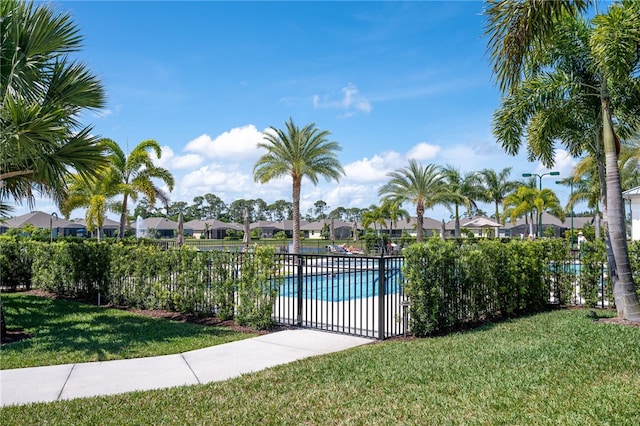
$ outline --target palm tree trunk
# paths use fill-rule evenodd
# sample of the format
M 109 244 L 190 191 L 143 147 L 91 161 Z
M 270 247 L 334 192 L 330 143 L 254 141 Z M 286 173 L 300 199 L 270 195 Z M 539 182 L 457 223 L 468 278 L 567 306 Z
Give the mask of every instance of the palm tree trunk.
M 418 203 L 416 208 L 417 222 L 417 231 L 416 238 L 417 242 L 423 242 L 423 225 L 424 205 L 420 203 Z
M 122 239 L 124 237 L 125 233 L 126 224 L 127 218 L 127 210 L 128 198 L 128 194 L 125 192 L 123 196 L 122 206 L 122 210 L 120 220 L 120 225 L 118 239 Z
M 301 179 L 294 177 L 293 180 L 293 242 L 293 253 L 298 254 L 300 253 L 300 203 L 301 183 Z
M 500 220 L 499 209 L 499 205 L 497 200 L 496 199 L 495 206 L 495 216 L 496 222 L 501 223 Z
M 455 208 L 455 236 L 456 238 L 460 238 L 461 235 L 460 230 L 459 210 L 459 207 L 456 203 Z
M 631 272 L 626 234 L 626 228 L 618 162 L 618 153 L 616 143 L 616 138 L 611 120 L 610 101 L 606 86 L 606 79 L 603 79 L 602 94 L 603 140 L 606 170 L 606 188 L 608 231 L 615 262 L 616 270 L 610 270 L 610 274 L 618 316 L 631 321 L 640 321 L 640 306 Z

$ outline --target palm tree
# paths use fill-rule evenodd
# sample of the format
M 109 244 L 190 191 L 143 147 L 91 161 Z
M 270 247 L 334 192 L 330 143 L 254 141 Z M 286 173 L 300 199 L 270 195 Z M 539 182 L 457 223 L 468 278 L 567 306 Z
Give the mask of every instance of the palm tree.
M 72 211 L 78 208 L 86 208 L 85 215 L 85 219 L 87 231 L 91 232 L 96 231 L 98 240 L 100 241 L 107 210 L 114 210 L 115 206 L 108 203 L 112 198 L 118 195 L 116 183 L 111 175 L 109 175 L 109 169 L 105 169 L 102 175 L 97 178 L 91 179 L 85 179 L 78 175 L 74 175 L 66 197 L 59 206 L 61 213 L 68 219 Z
M 386 226 L 386 219 L 388 215 L 384 205 L 377 208 L 374 204 L 367 211 L 362 214 L 362 225 L 366 230 L 373 223 L 376 237 L 379 237 L 378 226 L 379 224 L 381 228 Z
M 587 202 L 587 206 L 594 210 L 595 224 L 595 234 L 596 238 L 601 238 L 601 218 L 600 205 L 602 198 L 602 187 L 601 180 L 603 174 L 597 164 L 593 155 L 588 155 L 583 158 L 574 168 L 569 179 L 573 185 L 573 194 L 570 198 L 567 207 L 573 209 L 576 204 L 582 202 Z
M 551 189 L 545 188 L 541 190 L 536 190 L 536 195 L 533 201 L 537 216 L 537 222 L 542 227 L 542 215 L 546 212 L 554 215 L 564 221 L 564 211 L 556 194 Z M 542 236 L 542 229 L 538 230 L 538 234 Z
M 402 208 L 402 204 L 398 202 L 392 202 L 388 200 L 385 200 L 382 206 L 385 212 L 385 216 L 387 216 L 390 221 L 390 231 L 389 229 L 390 237 L 395 227 L 395 226 L 399 220 L 404 219 L 410 220 L 410 215 L 408 211 Z
M 536 196 L 537 188 L 528 186 L 521 185 L 513 192 L 505 197 L 504 202 L 504 210 L 503 214 L 505 218 L 509 217 L 512 223 L 515 223 L 518 218 L 523 217 L 525 218 L 525 223 L 530 226 L 529 233 L 535 235 L 533 228 L 534 221 L 533 214 L 535 208 L 534 203 Z
M 318 183 L 318 177 L 323 176 L 328 180 L 333 179 L 337 181 L 344 175 L 344 171 L 337 157 L 337 152 L 342 149 L 337 142 L 327 140 L 331 132 L 319 130 L 313 122 L 302 128 L 297 127 L 291 118 L 285 124 L 285 129 L 279 129 L 272 127 L 263 134 L 264 142 L 259 143 L 257 147 L 266 149 L 267 153 L 260 157 L 253 168 L 254 180 L 260 183 L 266 183 L 275 178 L 290 176 L 292 180 L 293 222 L 293 253 L 300 253 L 300 199 L 302 180 L 306 176 L 314 185 Z
M 611 248 L 610 275 L 619 316 L 631 320 L 640 321 L 640 306 L 631 273 L 626 236 L 624 211 L 618 162 L 619 140 L 614 128 L 612 109 L 613 101 L 611 83 L 626 84 L 632 91 L 638 84 L 636 72 L 639 60 L 636 47 L 640 44 L 640 2 L 623 1 L 611 5 L 606 14 L 597 14 L 591 22 L 593 27 L 589 42 L 590 52 L 599 78 L 598 91 L 602 129 L 601 147 L 604 154 L 606 170 L 606 203 L 604 203 L 608 225 L 608 239 Z M 584 1 L 553 1 L 532 0 L 526 2 L 504 1 L 490 1 L 486 12 L 488 17 L 487 32 L 490 38 L 489 47 L 498 83 L 503 92 L 512 93 L 517 90 L 526 72 L 540 70 L 553 65 L 541 52 L 553 50 L 558 34 L 557 30 L 563 28 L 563 19 L 570 15 L 575 20 L 578 14 L 583 13 L 590 2 Z
M 19 0 L 3 0 L 0 4 L 0 152 L 0 212 L 7 213 L 8 207 L 2 200 L 12 198 L 19 203 L 25 200 L 33 206 L 33 189 L 56 200 L 63 199 L 66 188 L 66 180 L 74 172 L 90 178 L 102 166 L 106 164 L 102 147 L 91 133 L 91 128 L 82 126 L 78 118 L 84 110 L 103 108 L 105 100 L 105 92 L 99 80 L 91 74 L 85 65 L 71 61 L 67 55 L 80 49 L 82 38 L 68 13 L 56 14 L 48 3 L 36 4 Z M 2 302 L 0 298 L 0 337 L 5 338 L 6 326 Z
M 81 125 L 78 118 L 83 111 L 102 108 L 105 102 L 105 93 L 101 84 L 85 65 L 70 60 L 68 54 L 80 50 L 82 38 L 68 13 L 56 14 L 48 3 L 37 4 L 16 0 L 3 0 L 0 4 L 0 20 L 2 27 L 0 38 L 0 183 L 0 206 L 3 199 L 12 198 L 19 203 L 26 200 L 32 206 L 35 190 L 58 201 L 63 198 L 67 179 L 74 171 L 83 176 L 93 176 L 96 170 L 106 164 L 102 147 L 91 133 L 91 128 Z
M 481 182 L 484 189 L 482 199 L 483 201 L 492 202 L 495 204 L 495 219 L 497 222 L 504 223 L 504 218 L 501 219 L 499 211 L 499 207 L 504 201 L 507 195 L 517 189 L 520 184 L 519 182 L 508 180 L 512 168 L 508 167 L 497 173 L 492 169 L 484 169 L 479 173 Z
M 455 222 L 455 237 L 460 237 L 460 219 L 459 208 L 461 205 L 465 206 L 468 212 L 477 208 L 476 200 L 481 198 L 482 192 L 479 178 L 475 172 L 470 172 L 462 175 L 460 171 L 453 166 L 447 165 L 442 170 L 447 186 L 450 198 L 449 203 L 454 205 L 453 211 Z
M 117 185 L 118 191 L 123 197 L 119 209 L 121 214 L 118 238 L 124 237 L 127 222 L 128 200 L 137 201 L 138 195 L 143 194 L 152 206 L 158 198 L 167 207 L 169 201 L 167 196 L 152 180 L 159 179 L 167 185 L 169 191 L 173 191 L 174 181 L 173 176 L 169 170 L 154 166 L 150 152 L 154 152 L 157 158 L 161 158 L 161 148 L 156 140 L 147 140 L 140 142 L 127 156 L 117 143 L 109 139 L 101 140 L 107 147 L 111 164 L 111 174 Z
M 390 180 L 379 189 L 379 195 L 390 202 L 395 203 L 399 203 L 410 202 L 416 206 L 417 226 L 417 241 L 422 243 L 424 228 L 424 216 L 425 210 L 433 207 L 438 204 L 445 205 L 449 199 L 446 186 L 440 168 L 433 164 L 429 164 L 423 167 L 416 160 L 411 159 L 407 167 L 388 173 Z
M 622 185 L 622 190 L 627 190 L 640 185 L 640 132 L 634 137 L 637 139 L 628 141 L 622 144 L 622 148 L 620 154 L 620 169 Z

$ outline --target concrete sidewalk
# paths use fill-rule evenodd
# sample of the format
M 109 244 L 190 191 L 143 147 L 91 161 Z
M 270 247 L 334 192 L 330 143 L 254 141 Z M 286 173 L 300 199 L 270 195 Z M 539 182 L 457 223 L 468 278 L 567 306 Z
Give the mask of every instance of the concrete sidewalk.
M 141 390 L 147 390 L 220 381 L 259 370 L 313 356 L 340 351 L 373 342 L 369 339 L 305 329 L 295 329 L 264 335 L 257 337 L 174 355 L 144 358 L 6 370 L 0 370 L 0 406 L 16 405 L 122 393 Z

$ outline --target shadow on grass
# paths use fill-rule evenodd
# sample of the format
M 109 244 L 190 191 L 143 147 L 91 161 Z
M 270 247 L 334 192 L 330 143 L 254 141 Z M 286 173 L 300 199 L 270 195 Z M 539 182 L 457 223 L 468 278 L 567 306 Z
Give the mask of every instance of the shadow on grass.
M 6 353 L 16 351 L 34 351 L 53 354 L 60 353 L 79 352 L 95 360 L 113 359 L 113 354 L 121 354 L 125 359 L 132 348 L 142 348 L 146 346 L 164 345 L 170 347 L 177 342 L 191 339 L 219 340 L 219 344 L 237 339 L 238 332 L 224 327 L 207 326 L 142 316 L 115 309 L 98 307 L 79 302 L 61 299 L 53 299 L 24 294 L 10 294 L 5 293 L 2 297 L 8 329 L 21 329 L 30 333 L 32 338 L 5 345 L 1 349 Z

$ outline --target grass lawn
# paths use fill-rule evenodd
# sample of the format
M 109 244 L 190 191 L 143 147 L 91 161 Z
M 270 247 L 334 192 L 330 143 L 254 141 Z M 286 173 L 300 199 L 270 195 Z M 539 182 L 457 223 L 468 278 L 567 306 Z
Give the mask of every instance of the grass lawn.
M 21 293 L 3 293 L 2 297 L 8 329 L 22 329 L 34 337 L 2 346 L 0 353 L 0 369 L 7 369 L 73 363 L 144 357 L 179 353 L 256 336 L 252 334 L 235 331 L 227 327 L 207 326 L 143 316 L 120 310 L 95 306 L 74 301 L 47 298 Z
M 349 424 L 518 425 L 525 424 L 548 425 L 640 425 L 640 328 L 594 322 L 585 310 L 561 310 L 484 326 L 472 331 L 428 339 L 385 341 L 325 356 L 311 358 L 222 382 L 162 390 L 6 408 L 0 410 L 3 425 L 47 424 L 66 425 L 91 424 L 135 425 L 152 424 L 206 425 L 213 424 Z

